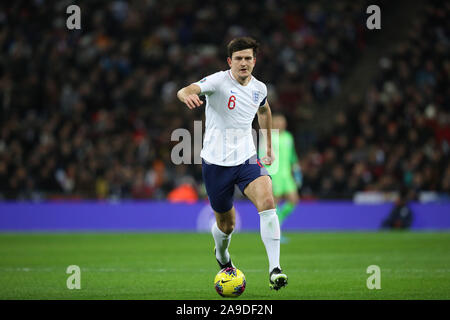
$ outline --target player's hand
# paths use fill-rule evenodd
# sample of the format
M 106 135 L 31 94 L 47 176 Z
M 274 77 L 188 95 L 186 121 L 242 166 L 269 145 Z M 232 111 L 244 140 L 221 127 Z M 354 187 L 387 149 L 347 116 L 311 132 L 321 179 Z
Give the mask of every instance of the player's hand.
M 274 162 L 275 158 L 274 154 L 273 154 L 272 150 L 269 150 L 266 155 L 262 158 L 261 159 L 261 160 L 264 164 L 269 166 Z
M 199 96 L 195 94 L 192 94 L 185 97 L 184 102 L 188 107 L 190 109 L 195 109 L 196 107 L 200 107 L 203 103 L 203 102 L 199 97 Z

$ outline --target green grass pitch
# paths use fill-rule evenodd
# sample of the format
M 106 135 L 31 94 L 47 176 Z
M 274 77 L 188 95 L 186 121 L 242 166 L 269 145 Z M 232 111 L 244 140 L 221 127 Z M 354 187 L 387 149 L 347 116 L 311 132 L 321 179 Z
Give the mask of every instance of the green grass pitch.
M 198 233 L 69 233 L 63 234 L 41 233 L 2 233 L 0 237 L 0 299 L 164 299 L 168 300 L 223 299 L 214 291 L 213 280 L 218 268 L 213 253 L 214 242 L 210 234 Z M 244 272 L 247 280 L 247 287 L 240 299 L 450 299 L 450 233 L 402 232 L 303 233 L 285 233 L 291 242 L 281 245 L 281 263 L 289 278 L 288 286 L 277 292 L 269 290 L 267 257 L 259 233 L 235 232 L 232 238 L 230 250 L 235 265 Z M 69 265 L 78 265 L 81 269 L 81 290 L 69 290 L 66 285 L 67 277 L 66 270 Z M 369 290 L 366 286 L 367 279 L 370 275 L 365 272 L 370 265 L 378 265 L 381 270 L 381 290 Z

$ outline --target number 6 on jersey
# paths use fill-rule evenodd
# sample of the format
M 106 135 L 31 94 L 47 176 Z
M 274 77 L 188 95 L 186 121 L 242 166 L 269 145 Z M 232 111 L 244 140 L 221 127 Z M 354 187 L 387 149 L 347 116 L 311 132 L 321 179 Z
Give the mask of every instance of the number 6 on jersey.
M 230 96 L 228 103 L 228 108 L 231 110 L 235 108 L 236 104 L 236 98 L 233 94 L 232 96 Z

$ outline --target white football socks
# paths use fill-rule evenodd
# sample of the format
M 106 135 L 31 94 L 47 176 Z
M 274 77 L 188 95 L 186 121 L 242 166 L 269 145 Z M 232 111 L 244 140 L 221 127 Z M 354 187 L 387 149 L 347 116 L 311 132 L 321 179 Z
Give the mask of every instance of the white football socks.
M 276 209 L 271 209 L 259 212 L 260 218 L 260 231 L 262 240 L 265 246 L 268 257 L 269 263 L 269 273 L 276 267 L 281 269 L 279 259 L 280 261 L 280 227 L 278 217 L 276 213 Z
M 216 221 L 212 226 L 211 231 L 214 238 L 216 251 L 216 257 L 221 264 L 225 264 L 229 262 L 230 260 L 230 256 L 228 251 L 228 247 L 230 242 L 232 233 L 228 235 L 223 232 L 218 228 L 217 223 Z

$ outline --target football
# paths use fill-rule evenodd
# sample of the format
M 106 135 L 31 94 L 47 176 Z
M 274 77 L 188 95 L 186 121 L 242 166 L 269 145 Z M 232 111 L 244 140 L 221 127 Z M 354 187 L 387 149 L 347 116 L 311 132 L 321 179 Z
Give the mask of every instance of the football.
M 217 293 L 223 297 L 238 297 L 244 292 L 246 285 L 245 275 L 239 269 L 235 268 L 228 267 L 223 269 L 219 271 L 215 277 L 214 282 L 215 289 Z

